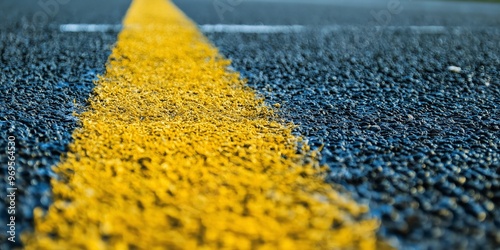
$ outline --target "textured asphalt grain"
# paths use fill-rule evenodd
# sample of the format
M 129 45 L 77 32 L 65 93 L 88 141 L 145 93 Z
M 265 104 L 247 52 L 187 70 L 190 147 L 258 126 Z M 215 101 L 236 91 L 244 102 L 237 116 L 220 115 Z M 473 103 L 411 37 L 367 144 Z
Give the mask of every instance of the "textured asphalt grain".
M 33 16 L 44 9 L 34 2 L 22 1 L 1 1 L 0 6 L 0 96 L 0 149 L 0 162 L 7 165 L 7 138 L 11 135 L 16 137 L 16 186 L 18 190 L 16 197 L 16 244 L 12 244 L 6 239 L 5 226 L 8 222 L 6 188 L 6 169 L 1 172 L 2 180 L 0 187 L 2 198 L 0 205 L 0 222 L 3 232 L 0 237 L 0 249 L 7 249 L 20 244 L 20 232 L 32 229 L 33 209 L 36 205 L 46 209 L 51 204 L 50 187 L 50 179 L 56 177 L 50 168 L 59 161 L 60 155 L 67 151 L 67 147 L 73 131 L 79 124 L 73 113 L 83 111 L 97 75 L 103 73 L 108 56 L 115 41 L 117 33 L 60 33 L 56 27 L 63 23 L 120 23 L 130 1 L 111 1 L 105 5 L 98 1 L 87 1 L 88 5 L 82 5 L 80 1 L 71 1 L 64 5 L 59 5 L 59 10 L 44 22 L 32 24 Z
M 363 23 L 371 8 L 376 11 L 385 10 L 379 7 L 329 5 L 324 3 L 320 7 L 303 3 L 283 4 L 248 1 L 226 12 L 222 21 L 211 5 L 197 1 L 177 1 L 178 5 L 192 18 L 200 24 L 232 23 L 265 24 L 305 24 L 313 28 L 307 32 L 280 34 L 206 33 L 210 40 L 233 62 L 232 66 L 248 79 L 248 84 L 262 94 L 269 104 L 279 103 L 281 117 L 300 125 L 296 132 L 307 137 L 312 145 L 322 149 L 322 163 L 328 165 L 331 171 L 326 181 L 343 188 L 359 201 L 368 203 L 372 214 L 382 220 L 381 236 L 395 240 L 402 249 L 498 249 L 500 244 L 500 76 L 499 17 L 490 13 L 499 11 L 499 6 L 467 3 L 440 3 L 443 7 L 426 11 L 426 5 L 409 5 L 387 25 L 404 26 L 397 29 L 376 29 Z M 444 25 L 446 30 L 432 34 L 403 28 L 407 25 Z M 336 31 L 314 30 L 315 25 L 340 24 L 345 25 Z M 461 66 L 461 73 L 449 71 L 448 66 Z M 315 22 L 313 12 L 325 15 Z
M 385 34 L 380 37 L 392 41 L 374 45 L 368 50 L 356 49 L 355 37 L 359 32 L 345 32 L 338 36 L 317 37 L 313 32 L 306 41 L 299 35 L 208 35 L 233 62 L 233 66 L 247 77 L 250 85 L 264 94 L 268 102 L 281 104 L 281 116 L 300 125 L 298 132 L 307 137 L 312 145 L 322 148 L 323 162 L 332 169 L 328 181 L 342 185 L 360 201 L 369 202 L 372 213 L 383 220 L 383 236 L 397 236 L 407 246 L 441 248 L 450 244 L 460 249 L 493 249 L 499 246 L 500 165 L 499 98 L 498 47 L 493 41 L 500 33 L 474 32 L 469 36 L 453 35 L 420 35 L 408 40 L 408 34 Z M 447 66 L 458 64 L 464 67 L 463 73 L 458 74 L 447 71 Z M 493 42 L 478 41 L 476 35 Z M 447 47 L 435 46 L 441 42 Z
M 403 1 L 403 13 L 391 16 L 390 25 L 442 25 L 452 27 L 439 34 L 421 34 L 406 29 L 377 31 L 369 27 L 348 27 L 354 25 L 375 24 L 369 10 L 385 10 L 386 0 L 369 5 L 339 4 L 318 1 L 313 4 L 299 3 L 245 1 L 220 17 L 214 10 L 213 1 L 174 1 L 199 24 L 267 24 L 346 25 L 343 29 L 333 32 L 315 31 L 287 34 L 207 34 L 225 56 L 233 60 L 233 65 L 270 104 L 281 103 L 280 114 L 286 119 L 300 125 L 297 132 L 307 137 L 312 145 L 322 148 L 323 162 L 332 169 L 327 181 L 342 187 L 357 199 L 370 205 L 372 214 L 382 220 L 381 235 L 390 239 L 395 238 L 403 248 L 438 249 L 453 247 L 459 249 L 500 249 L 500 104 L 500 50 L 498 45 L 500 20 L 498 4 L 434 3 L 433 7 Z M 60 154 L 66 151 L 72 132 L 79 124 L 72 114 L 85 106 L 96 75 L 102 73 L 111 47 L 116 40 L 116 33 L 59 33 L 56 25 L 64 23 L 120 23 L 130 1 L 68 1 L 45 22 L 33 22 L 35 14 L 44 10 L 34 1 L 0 1 L 0 134 L 0 164 L 7 163 L 5 151 L 9 134 L 16 137 L 18 204 L 17 233 L 32 228 L 32 210 L 34 206 L 47 207 L 50 203 L 50 167 L 59 161 Z M 0 224 L 7 223 L 5 192 L 7 184 L 2 180 L 0 187 L 3 201 L 0 205 Z M 0 249 L 9 249 L 4 233 L 0 235 Z M 462 67 L 461 73 L 450 72 L 447 68 L 452 65 Z

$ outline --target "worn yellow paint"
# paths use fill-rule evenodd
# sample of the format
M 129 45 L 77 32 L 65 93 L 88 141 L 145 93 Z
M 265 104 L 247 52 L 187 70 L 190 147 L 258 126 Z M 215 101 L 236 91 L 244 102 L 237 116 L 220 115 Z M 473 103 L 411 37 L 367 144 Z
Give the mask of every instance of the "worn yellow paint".
M 35 233 L 22 235 L 26 249 L 339 249 L 373 249 L 377 244 L 375 234 L 378 224 L 376 220 L 359 218 L 368 210 L 338 193 L 322 180 L 324 169 L 320 167 L 313 152 L 291 134 L 290 125 L 283 125 L 270 108 L 247 87 L 237 73 L 228 69 L 229 64 L 186 17 L 172 3 L 162 0 L 134 0 L 124 20 L 125 29 L 121 33 L 107 65 L 106 73 L 98 79 L 88 110 L 79 116 L 83 126 L 74 133 L 74 140 L 67 154 L 55 169 L 61 178 L 52 182 L 54 203 L 46 213 L 39 209 L 35 210 Z

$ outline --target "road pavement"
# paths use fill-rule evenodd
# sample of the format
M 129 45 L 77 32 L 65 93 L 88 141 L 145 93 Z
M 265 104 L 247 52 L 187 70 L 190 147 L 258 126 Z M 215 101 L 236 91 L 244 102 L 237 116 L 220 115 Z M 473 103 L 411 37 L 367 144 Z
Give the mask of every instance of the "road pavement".
M 184 12 L 200 25 L 214 24 L 281 25 L 304 25 L 306 29 L 269 33 L 207 30 L 206 35 L 233 62 L 232 66 L 248 79 L 248 84 L 262 94 L 270 104 L 281 104 L 279 114 L 285 119 L 299 125 L 296 132 L 307 137 L 310 143 L 322 151 L 322 163 L 328 165 L 331 171 L 326 180 L 336 186 L 340 185 L 360 202 L 368 203 L 372 214 L 382 220 L 381 235 L 399 242 L 401 248 L 438 249 L 452 247 L 458 249 L 494 249 L 500 247 L 500 181 L 500 121 L 500 51 L 499 47 L 500 27 L 500 5 L 479 3 L 445 2 L 373 1 L 369 3 L 317 1 L 242 1 L 236 5 L 217 10 L 210 2 L 194 1 L 175 1 Z M 390 2 L 399 3 L 399 7 L 392 6 Z
M 116 39 L 117 32 L 99 33 L 64 33 L 59 31 L 59 25 L 66 23 L 120 23 L 130 1 L 108 1 L 104 3 L 97 1 L 66 1 L 62 4 L 53 0 L 51 5 L 41 5 L 34 1 L 1 1 L 0 6 L 0 91 L 2 98 L 0 98 L 0 149 L 0 162 L 6 166 L 8 160 L 6 150 L 9 136 L 15 136 L 16 178 L 14 185 L 17 189 L 15 206 L 16 244 L 10 244 L 5 233 L 0 234 L 0 248 L 5 249 L 20 244 L 20 232 L 31 229 L 33 225 L 33 210 L 36 205 L 46 209 L 51 203 L 50 179 L 56 177 L 50 168 L 59 161 L 62 153 L 66 152 L 73 131 L 79 124 L 73 113 L 84 109 L 98 74 L 103 73 L 108 56 Z M 7 172 L 5 168 L 0 185 L 2 200 L 0 204 L 0 224 L 5 225 L 10 223 L 8 211 L 10 200 L 6 195 L 7 181 Z
M 294 133 L 305 137 L 313 147 L 321 151 L 321 162 L 328 166 L 330 172 L 325 181 L 361 202 L 369 205 L 371 215 L 382 221 L 380 235 L 403 249 L 439 249 L 451 247 L 459 249 L 494 249 L 500 247 L 500 121 L 500 72 L 500 50 L 498 44 L 500 33 L 500 5 L 488 3 L 393 1 L 246 1 L 210 1 L 180 0 L 174 1 L 185 14 L 197 23 L 222 54 L 232 60 L 232 65 L 283 119 L 299 125 Z M 33 207 L 47 208 L 51 204 L 50 179 L 57 178 L 50 169 L 67 149 L 72 133 L 79 124 L 73 113 L 82 111 L 86 106 L 97 76 L 104 73 L 106 61 L 116 40 L 117 32 L 63 32 L 59 30 L 61 24 L 120 24 L 130 1 L 46 1 L 52 4 L 42 4 L 24 0 L 0 2 L 0 90 L 1 94 L 0 148 L 7 148 L 8 136 L 15 136 L 17 172 L 16 234 L 33 227 Z M 9 183 L 1 182 L 0 187 L 4 201 L 0 206 L 0 211 L 7 211 L 9 201 L 3 193 Z M 226 25 L 253 25 L 249 34 L 232 30 Z M 9 219 L 6 213 L 1 212 L 0 223 L 7 224 Z M 3 233 L 0 248 L 10 248 Z M 0 155 L 1 164 L 8 162 L 7 153 Z M 216 32 L 211 25 L 224 24 Z

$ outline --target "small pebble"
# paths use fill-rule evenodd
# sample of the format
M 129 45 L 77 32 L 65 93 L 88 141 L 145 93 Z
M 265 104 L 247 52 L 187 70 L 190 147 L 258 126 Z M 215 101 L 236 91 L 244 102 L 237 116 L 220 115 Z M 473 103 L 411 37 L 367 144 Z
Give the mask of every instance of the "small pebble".
M 448 69 L 448 71 L 450 71 L 454 73 L 459 73 L 461 72 L 461 68 L 456 66 L 450 66 L 446 69 Z

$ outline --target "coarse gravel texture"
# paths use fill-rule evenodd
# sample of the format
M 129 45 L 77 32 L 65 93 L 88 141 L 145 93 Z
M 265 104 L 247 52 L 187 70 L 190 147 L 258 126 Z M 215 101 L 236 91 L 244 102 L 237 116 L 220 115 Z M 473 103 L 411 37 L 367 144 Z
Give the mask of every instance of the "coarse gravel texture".
M 357 200 L 369 202 L 373 214 L 383 219 L 381 235 L 398 238 L 404 248 L 428 248 L 491 249 L 500 248 L 500 210 L 499 115 L 499 67 L 498 28 L 460 29 L 442 34 L 418 34 L 402 31 L 372 34 L 370 30 L 345 30 L 338 33 L 323 33 L 267 35 L 208 34 L 224 55 L 233 59 L 233 65 L 249 79 L 249 84 L 265 95 L 269 103 L 281 103 L 281 116 L 302 126 L 300 132 L 318 147 L 324 144 L 323 160 L 332 170 L 328 181 L 343 185 Z M 116 34 L 74 34 L 56 32 L 59 23 L 119 23 L 129 1 L 88 2 L 69 1 L 46 23 L 33 24 L 33 15 L 42 8 L 26 0 L 0 2 L 0 114 L 0 163 L 8 162 L 5 153 L 7 135 L 16 135 L 17 150 L 19 201 L 18 233 L 31 227 L 31 210 L 36 204 L 46 208 L 49 203 L 50 167 L 59 160 L 59 154 L 65 151 L 73 130 L 78 124 L 71 114 L 84 106 L 96 75 L 103 72 L 110 47 L 116 39 Z M 440 17 L 419 14 L 407 8 L 403 15 L 393 16 L 394 20 L 406 24 L 441 25 L 498 26 L 500 19 L 474 13 L 474 19 L 462 12 L 447 15 L 446 10 L 435 8 Z M 253 19 L 254 24 L 273 22 L 288 12 L 267 12 L 268 21 L 244 4 L 227 13 L 223 21 L 214 16 L 212 1 L 208 1 L 210 12 L 209 23 L 246 23 L 245 18 Z M 351 24 L 350 15 L 338 8 L 339 17 L 330 20 L 343 24 Z M 303 23 L 293 18 L 273 24 Z M 448 66 L 461 66 L 461 73 L 449 71 Z M 305 15 L 306 8 L 297 7 L 297 17 Z M 9 249 L 2 233 L 0 249 Z M 355 24 L 364 24 L 367 18 L 362 16 Z M 366 15 L 370 8 L 360 12 L 355 7 L 352 11 Z M 1 213 L 0 224 L 7 220 L 5 213 Z M 419 22 L 423 17 L 437 22 Z M 3 197 L 0 210 L 6 211 Z M 2 198 L 6 183 L 1 182 Z M 36 30 L 22 30 L 35 25 Z M 414 18 L 406 22 L 405 15 Z M 312 22 L 323 22 L 323 17 Z
M 500 49 L 498 45 L 499 28 L 473 29 L 469 28 L 451 29 L 441 34 L 426 34 L 402 30 L 396 31 L 355 28 L 350 27 L 336 32 L 312 31 L 308 33 L 276 34 L 234 34 L 212 33 L 207 35 L 232 62 L 232 66 L 248 79 L 248 84 L 260 92 L 269 104 L 280 103 L 280 116 L 299 125 L 296 132 L 307 137 L 312 145 L 322 149 L 322 163 L 328 165 L 331 171 L 326 181 L 342 186 L 359 201 L 369 203 L 372 214 L 382 220 L 381 236 L 391 239 L 404 249 L 498 249 L 500 245 L 500 150 Z M 461 67 L 461 71 L 449 70 L 449 66 Z
M 383 0 L 358 0 L 354 1 L 338 0 L 274 0 L 270 1 L 256 0 L 218 0 L 214 1 L 198 0 L 173 0 L 173 2 L 191 18 L 199 24 L 240 24 L 263 25 L 304 25 L 308 26 L 323 25 L 338 25 L 342 26 L 355 25 L 399 26 L 410 25 L 422 26 L 431 25 L 462 26 L 471 27 L 500 26 L 498 15 L 500 8 L 498 4 L 492 3 L 449 1 L 419 1 L 403 0 L 399 1 Z
M 26 235 L 24 242 L 28 249 L 123 248 L 141 249 L 375 249 L 377 242 L 376 234 L 378 223 L 374 219 L 358 220 L 368 211 L 365 207 L 341 196 L 322 179 L 327 169 L 319 168 L 319 162 L 306 147 L 297 147 L 300 143 L 288 127 L 277 123 L 274 114 L 234 71 L 227 70 L 230 61 L 221 59 L 218 52 L 187 18 L 171 4 L 163 0 L 134 1 L 124 21 L 125 26 L 144 27 L 123 30 L 106 66 L 106 72 L 97 83 L 87 111 L 81 114 L 82 128 L 74 132 L 74 139 L 65 158 L 55 169 L 61 180 L 52 182 L 54 202 L 44 217 L 39 209 L 34 211 L 37 228 L 34 235 Z
M 8 135 L 15 136 L 16 150 L 16 182 L 17 192 L 16 231 L 19 233 L 32 227 L 33 209 L 37 205 L 46 208 L 50 205 L 50 179 L 55 177 L 50 167 L 58 162 L 61 154 L 65 153 L 73 131 L 79 123 L 72 113 L 84 110 L 87 99 L 93 88 L 93 82 L 98 74 L 102 73 L 111 47 L 116 38 L 116 34 L 63 34 L 56 32 L 41 32 L 36 35 L 16 32 L 0 32 L 0 65 L 2 65 L 0 92 L 4 98 L 0 99 L 0 112 L 2 116 L 0 123 L 0 148 L 6 151 Z M 7 219 L 7 213 L 1 212 L 0 223 L 5 226 Z M 3 195 L 0 211 L 6 211 L 7 199 Z M 7 154 L 1 153 L 0 162 L 7 163 Z M 6 181 L 1 181 L 0 187 L 3 193 L 6 188 Z M 2 170 L 2 177 L 7 173 Z M 7 242 L 3 237 L 1 243 Z
M 0 249 L 8 249 L 20 245 L 20 236 L 23 231 L 33 229 L 33 210 L 37 205 L 45 209 L 51 204 L 50 179 L 56 177 L 50 168 L 59 161 L 61 154 L 66 152 L 73 130 L 78 127 L 78 120 L 73 116 L 73 112 L 80 112 L 86 108 L 88 98 L 94 86 L 93 81 L 97 79 L 97 75 L 104 72 L 106 61 L 116 40 L 117 33 L 60 33 L 57 25 L 65 23 L 119 23 L 130 1 L 114 0 L 103 4 L 96 0 L 83 2 L 79 1 L 69 1 L 52 9 L 57 11 L 48 15 L 37 2 L 21 0 L 19 1 L 1 1 L 0 6 L 0 96 L 0 164 L 7 164 L 7 139 L 10 135 L 15 136 L 16 178 L 16 244 L 11 244 L 6 238 L 6 225 L 8 221 L 6 189 L 7 168 L 0 172 L 1 181 L 0 223 L 4 232 L 0 236 Z M 35 13 L 45 13 L 49 18 L 43 22 L 33 23 Z

